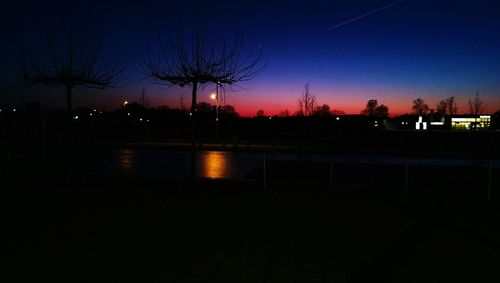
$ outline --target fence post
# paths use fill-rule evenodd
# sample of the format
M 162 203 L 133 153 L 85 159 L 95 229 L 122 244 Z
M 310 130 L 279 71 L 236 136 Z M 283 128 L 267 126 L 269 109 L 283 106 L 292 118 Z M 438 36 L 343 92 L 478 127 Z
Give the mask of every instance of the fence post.
M 489 160 L 488 178 L 488 204 L 491 204 L 492 192 L 492 178 L 493 160 Z
M 333 169 L 334 165 L 334 158 L 332 154 L 330 157 L 330 189 L 333 189 L 334 185 Z
M 11 159 L 10 154 L 11 156 L 10 146 L 9 142 L 7 142 L 6 147 L 6 176 L 9 177 L 10 175 Z
M 405 169 L 404 176 L 404 199 L 406 200 L 408 197 L 408 159 L 405 159 L 404 164 L 404 171 Z
M 44 176 L 47 175 L 47 170 L 46 168 L 48 164 L 47 163 L 47 143 L 46 138 L 47 140 L 46 133 L 46 126 L 47 120 L 46 122 L 47 116 L 46 109 L 42 109 L 42 136 L 42 147 L 41 145 L 42 154 L 41 167 L 41 171 Z
M 264 153 L 263 171 L 263 184 L 264 190 L 267 190 L 267 164 L 266 166 L 267 162 L 267 153 Z

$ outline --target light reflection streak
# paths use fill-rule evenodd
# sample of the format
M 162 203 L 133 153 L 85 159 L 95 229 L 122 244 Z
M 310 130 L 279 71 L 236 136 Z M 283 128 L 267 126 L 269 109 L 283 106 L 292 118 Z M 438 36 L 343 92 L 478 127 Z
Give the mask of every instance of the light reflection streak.
M 228 157 L 224 152 L 214 151 L 208 151 L 200 156 L 201 160 L 201 166 L 202 164 L 201 172 L 203 177 L 214 178 L 224 178 L 228 176 L 231 169 L 230 164 Z
M 120 167 L 125 171 L 131 171 L 134 166 L 136 152 L 134 150 L 130 149 L 122 149 L 120 152 Z

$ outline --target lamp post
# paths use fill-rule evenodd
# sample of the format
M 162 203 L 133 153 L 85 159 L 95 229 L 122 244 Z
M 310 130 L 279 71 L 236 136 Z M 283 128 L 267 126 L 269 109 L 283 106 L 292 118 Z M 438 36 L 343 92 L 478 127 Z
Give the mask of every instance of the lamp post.
M 216 120 L 215 118 L 216 124 L 216 140 L 218 140 L 219 122 L 219 111 L 218 107 L 219 107 L 218 103 L 219 99 L 218 92 L 218 82 L 216 88 L 216 93 L 211 95 L 211 99 L 214 100 L 216 100 Z

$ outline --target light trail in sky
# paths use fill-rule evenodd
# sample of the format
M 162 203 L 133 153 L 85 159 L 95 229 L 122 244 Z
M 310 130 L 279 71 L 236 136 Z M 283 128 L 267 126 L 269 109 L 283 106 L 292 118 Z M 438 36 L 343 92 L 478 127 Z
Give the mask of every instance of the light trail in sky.
M 345 21 L 329 28 L 324 30 L 324 32 L 330 31 L 350 23 L 358 20 L 365 17 L 383 10 L 398 4 L 406 0 L 398 0 L 386 5 L 370 11 L 366 13 L 351 19 Z

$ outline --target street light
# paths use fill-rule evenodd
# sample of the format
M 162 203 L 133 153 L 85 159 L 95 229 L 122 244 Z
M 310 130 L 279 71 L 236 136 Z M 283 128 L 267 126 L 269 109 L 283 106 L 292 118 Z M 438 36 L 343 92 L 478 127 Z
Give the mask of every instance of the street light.
M 216 140 L 218 140 L 219 133 L 218 135 L 219 129 L 219 90 L 220 81 L 217 81 L 216 86 L 216 92 L 215 94 L 211 94 L 211 98 L 212 100 L 216 100 Z
M 216 140 L 218 140 L 218 125 L 219 119 L 218 102 L 218 83 L 217 86 L 216 93 L 212 93 L 210 97 L 212 100 L 216 100 Z
M 127 106 L 129 102 L 125 100 L 123 104 L 123 107 L 126 107 Z

